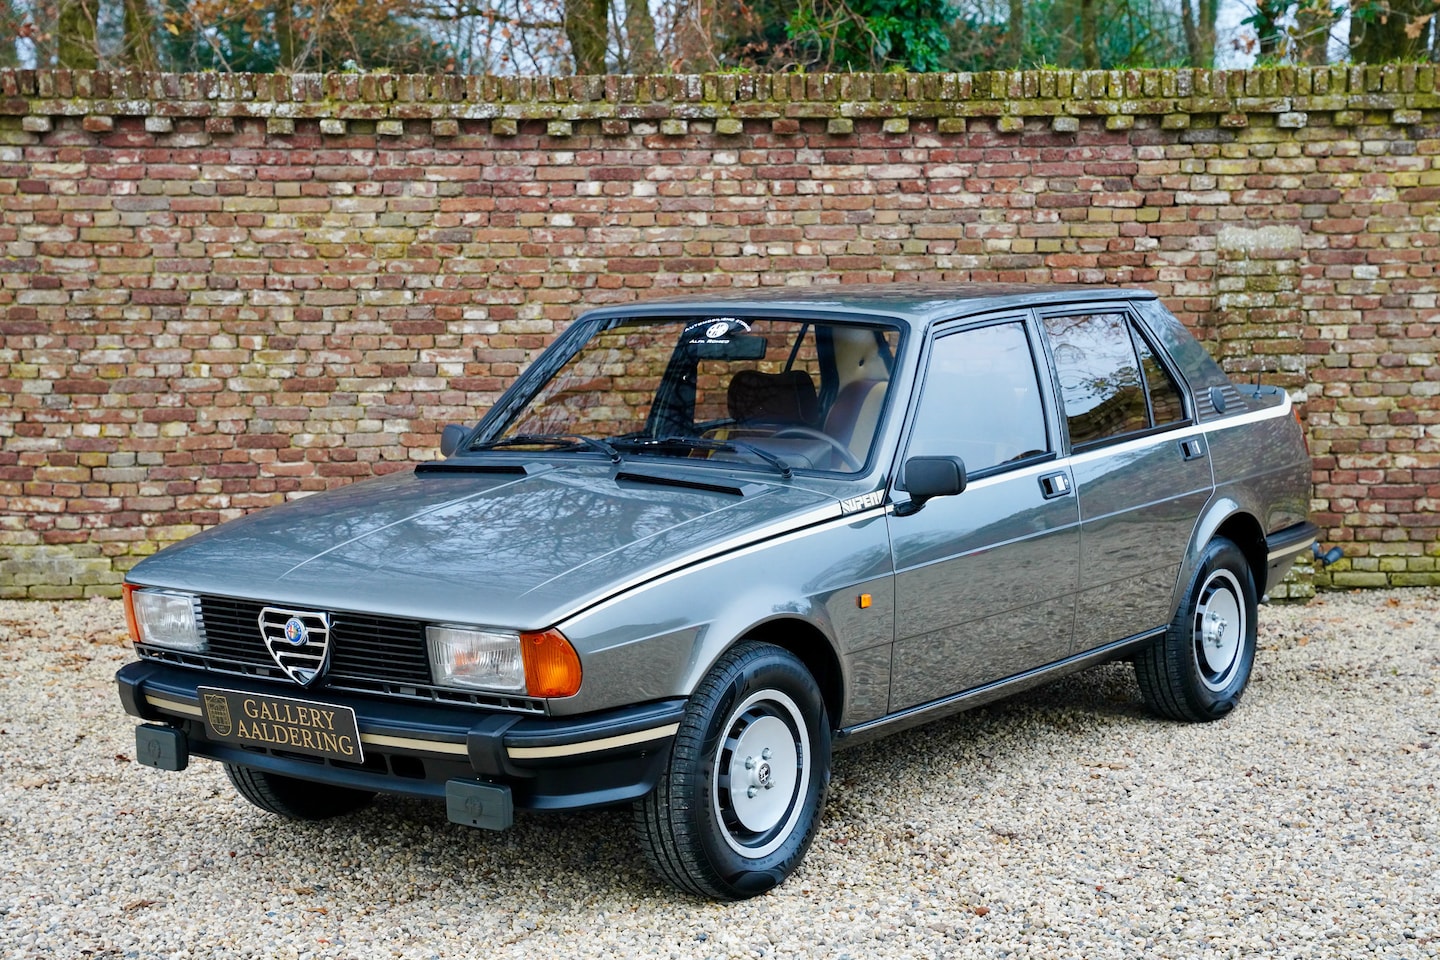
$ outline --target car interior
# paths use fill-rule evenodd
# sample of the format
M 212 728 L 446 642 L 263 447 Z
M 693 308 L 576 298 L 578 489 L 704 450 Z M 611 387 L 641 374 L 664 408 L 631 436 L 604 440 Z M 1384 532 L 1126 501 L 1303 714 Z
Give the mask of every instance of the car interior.
M 703 437 L 720 441 L 738 440 L 752 443 L 798 467 L 853 472 L 860 470 L 866 461 L 879 424 L 890 379 L 887 342 L 873 328 L 829 326 L 816 331 L 817 339 L 825 345 L 821 351 L 833 359 L 834 375 L 818 386 L 811 370 L 794 366 L 771 373 L 757 368 L 735 371 L 726 389 L 727 422 L 706 429 Z M 832 364 L 818 364 L 822 370 Z

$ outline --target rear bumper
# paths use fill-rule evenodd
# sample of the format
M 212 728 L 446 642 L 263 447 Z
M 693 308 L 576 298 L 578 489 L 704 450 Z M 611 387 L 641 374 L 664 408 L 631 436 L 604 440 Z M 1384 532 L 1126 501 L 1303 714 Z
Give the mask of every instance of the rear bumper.
M 1319 528 L 1314 524 L 1307 521 L 1266 534 L 1267 566 L 1265 586 L 1266 591 L 1284 579 L 1298 557 L 1309 551 L 1318 538 Z
M 116 675 L 119 695 L 126 712 L 148 722 L 165 724 L 183 734 L 180 755 L 195 755 L 306 780 L 371 791 L 438 799 L 447 797 L 447 783 L 457 780 L 508 787 L 516 808 L 536 810 L 580 809 L 630 801 L 649 793 L 663 772 L 686 701 L 672 700 L 575 717 L 549 718 L 404 702 L 291 687 L 144 661 L 125 665 Z M 206 734 L 197 687 L 217 686 L 259 694 L 324 701 L 355 709 L 365 762 L 340 762 L 212 740 Z

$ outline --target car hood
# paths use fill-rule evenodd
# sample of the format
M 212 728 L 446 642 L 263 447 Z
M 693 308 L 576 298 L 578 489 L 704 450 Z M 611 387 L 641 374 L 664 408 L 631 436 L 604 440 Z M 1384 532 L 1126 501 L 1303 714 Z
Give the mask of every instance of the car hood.
M 519 473 L 407 472 L 367 481 L 258 512 L 201 533 L 140 563 L 128 578 L 135 583 L 298 606 L 530 629 L 542 628 L 651 576 L 723 550 L 840 515 L 836 498 L 792 484 L 750 479 L 740 493 L 618 479 L 615 471 L 589 462 Z M 636 468 L 632 472 L 674 480 L 677 471 Z M 711 471 L 691 470 L 684 474 L 701 482 L 715 482 Z

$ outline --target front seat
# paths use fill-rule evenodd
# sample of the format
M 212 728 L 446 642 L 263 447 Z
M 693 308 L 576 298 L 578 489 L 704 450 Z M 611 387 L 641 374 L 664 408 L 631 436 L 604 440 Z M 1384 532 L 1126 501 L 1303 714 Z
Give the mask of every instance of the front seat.
M 847 447 L 856 458 L 863 461 L 867 456 L 875 434 L 890 380 L 889 370 L 881 355 L 882 342 L 873 329 L 836 327 L 831 334 L 837 373 L 841 386 L 825 418 L 824 431 Z
M 734 375 L 727 392 L 727 404 L 729 415 L 740 426 L 759 423 L 815 427 L 819 419 L 819 405 L 817 391 L 809 373 L 803 370 L 793 370 L 776 373 L 767 373 L 756 370 L 741 370 Z
M 824 431 L 846 446 L 857 459 L 863 462 L 867 457 L 878 423 L 889 381 L 880 379 L 862 379 L 850 382 L 840 391 L 825 420 Z

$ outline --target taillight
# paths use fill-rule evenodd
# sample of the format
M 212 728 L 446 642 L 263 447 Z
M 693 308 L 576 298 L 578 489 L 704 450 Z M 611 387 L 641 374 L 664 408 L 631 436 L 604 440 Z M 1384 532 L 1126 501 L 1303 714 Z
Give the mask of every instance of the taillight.
M 1300 429 L 1302 440 L 1308 456 L 1310 452 L 1308 441 L 1308 434 L 1300 413 L 1298 406 L 1292 406 L 1292 415 Z

